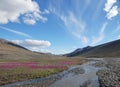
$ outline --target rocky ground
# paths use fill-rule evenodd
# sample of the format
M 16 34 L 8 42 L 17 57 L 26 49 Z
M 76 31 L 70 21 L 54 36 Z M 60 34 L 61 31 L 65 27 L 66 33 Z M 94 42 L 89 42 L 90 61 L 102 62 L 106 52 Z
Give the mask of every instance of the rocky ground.
M 99 83 L 100 83 L 100 87 L 120 87 L 120 59 L 107 59 L 106 61 L 105 59 L 105 63 L 102 62 L 98 64 L 101 65 L 103 65 L 107 68 L 105 69 L 100 70 L 97 72 Z

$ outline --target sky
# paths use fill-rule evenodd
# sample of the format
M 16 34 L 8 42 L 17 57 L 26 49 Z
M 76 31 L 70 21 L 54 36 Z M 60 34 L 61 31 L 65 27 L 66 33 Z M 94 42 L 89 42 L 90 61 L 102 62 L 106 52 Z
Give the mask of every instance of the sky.
M 115 40 L 120 39 L 120 0 L 0 0 L 0 38 L 6 39 L 13 42 L 17 44 L 25 47 L 33 51 L 36 51 L 48 53 L 49 52 L 55 54 L 62 54 L 71 52 L 76 49 L 78 48 L 82 48 L 88 46 L 94 46 Z

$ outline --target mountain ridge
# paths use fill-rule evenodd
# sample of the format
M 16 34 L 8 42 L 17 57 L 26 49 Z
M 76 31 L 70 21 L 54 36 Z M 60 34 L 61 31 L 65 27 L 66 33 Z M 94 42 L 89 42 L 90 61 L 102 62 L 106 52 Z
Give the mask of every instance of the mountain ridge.
M 23 60 L 25 59 L 28 60 L 36 58 L 41 58 L 41 59 L 45 58 L 43 59 L 51 58 L 51 56 L 44 53 L 31 51 L 26 48 L 25 48 L 10 41 L 3 39 L 0 38 L 0 60 L 3 60 L 1 59 L 6 60 L 4 59 L 9 60 L 17 60 L 22 59 L 20 60 L 24 59 Z
M 88 49 L 89 48 L 85 49 L 87 47 L 81 49 L 84 49 L 77 52 L 76 51 L 76 50 L 72 52 L 65 55 L 65 56 L 72 57 L 76 56 L 87 57 L 120 57 L 120 39 L 118 40 L 117 40 L 109 42 L 95 46 L 94 47 L 88 46 L 90 48 Z

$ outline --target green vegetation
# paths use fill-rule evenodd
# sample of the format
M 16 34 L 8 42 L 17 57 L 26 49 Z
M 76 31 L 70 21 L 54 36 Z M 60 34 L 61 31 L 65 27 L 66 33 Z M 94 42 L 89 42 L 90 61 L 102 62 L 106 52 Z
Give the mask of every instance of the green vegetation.
M 31 69 L 25 68 L 20 67 L 22 68 L 8 69 L 1 69 L 0 72 L 0 85 L 5 85 L 6 84 L 15 82 L 20 81 L 31 79 L 39 78 L 48 76 L 52 74 L 58 73 L 59 72 L 64 70 L 62 69 L 37 69 L 35 70 Z
M 35 63 L 39 63 L 38 64 L 43 66 L 46 65 L 62 65 L 66 67 L 62 68 L 58 67 L 54 68 L 49 68 L 51 69 L 47 68 L 42 68 L 42 69 L 40 68 L 36 69 L 25 67 L 8 68 L 0 68 L 0 85 L 3 85 L 16 82 L 21 81 L 33 79 L 39 78 L 46 77 L 53 74 L 63 71 L 69 67 L 70 66 L 78 64 L 81 64 L 85 62 L 85 60 L 78 58 L 74 58 L 70 59 L 66 58 L 60 58 L 56 59 L 52 60 L 54 59 L 45 60 L 47 59 L 41 60 L 40 59 L 36 61 L 39 61 Z M 12 60 L 11 61 L 7 60 L 7 62 L 5 59 L 4 62 L 3 61 L 1 62 L 0 61 L 0 65 L 2 63 L 9 63 L 8 64 L 13 62 L 17 62 L 19 64 L 23 62 L 24 64 L 26 61 L 27 60 L 23 60 L 19 62 L 19 60 L 16 61 Z M 33 60 L 29 60 L 29 62 L 33 62 Z

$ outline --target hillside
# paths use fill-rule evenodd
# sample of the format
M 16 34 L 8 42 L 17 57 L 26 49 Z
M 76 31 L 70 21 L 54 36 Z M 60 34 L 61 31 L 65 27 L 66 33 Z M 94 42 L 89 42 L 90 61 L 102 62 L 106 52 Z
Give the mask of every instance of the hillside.
M 42 53 L 37 52 L 33 52 L 23 47 L 18 45 L 6 40 L 2 39 L 0 39 L 0 60 L 20 60 L 18 59 L 23 60 L 21 59 L 25 60 L 29 60 L 37 58 L 45 59 L 53 57 L 52 56 Z
M 67 54 L 66 55 L 66 56 L 71 57 L 75 56 L 90 57 L 120 57 L 120 40 L 115 40 L 117 41 L 114 41 L 103 44 L 93 47 L 91 47 L 89 46 L 81 49 L 81 48 L 74 51 L 74 52 Z

